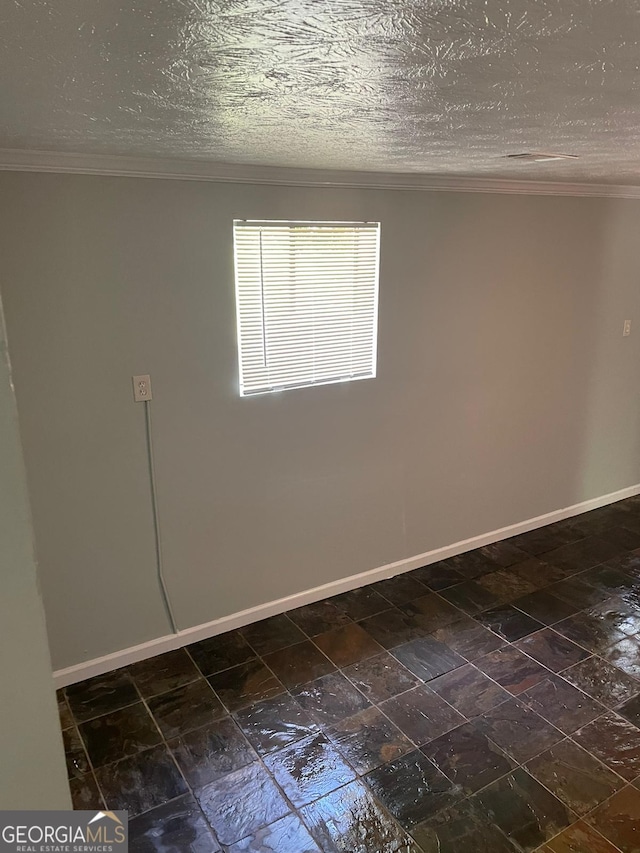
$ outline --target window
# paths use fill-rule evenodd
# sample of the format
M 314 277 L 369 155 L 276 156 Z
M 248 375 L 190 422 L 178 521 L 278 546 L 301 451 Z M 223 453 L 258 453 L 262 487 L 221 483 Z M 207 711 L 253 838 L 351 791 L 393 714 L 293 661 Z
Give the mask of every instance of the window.
M 270 222 L 234 221 L 235 266 L 241 397 L 271 391 L 375 377 L 376 366 L 379 238 L 379 223 L 299 222 Z

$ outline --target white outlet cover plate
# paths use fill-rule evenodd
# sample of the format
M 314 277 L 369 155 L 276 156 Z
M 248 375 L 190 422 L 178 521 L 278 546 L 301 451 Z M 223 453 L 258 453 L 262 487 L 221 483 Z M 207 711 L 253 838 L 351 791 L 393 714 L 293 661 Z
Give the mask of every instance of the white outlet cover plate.
M 137 375 L 132 377 L 133 384 L 134 398 L 135 402 L 143 402 L 152 399 L 152 395 L 150 375 Z

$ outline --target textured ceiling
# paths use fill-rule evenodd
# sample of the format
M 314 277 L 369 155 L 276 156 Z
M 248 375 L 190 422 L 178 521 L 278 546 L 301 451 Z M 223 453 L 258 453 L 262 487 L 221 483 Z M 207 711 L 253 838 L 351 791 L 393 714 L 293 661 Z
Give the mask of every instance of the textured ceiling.
M 203 159 L 233 163 L 324 168 L 640 183 L 640 2 L 633 0 L 310 0 L 0 0 L 0 147 Z M 580 160 L 531 164 L 505 161 L 503 155 L 534 150 L 579 153 Z

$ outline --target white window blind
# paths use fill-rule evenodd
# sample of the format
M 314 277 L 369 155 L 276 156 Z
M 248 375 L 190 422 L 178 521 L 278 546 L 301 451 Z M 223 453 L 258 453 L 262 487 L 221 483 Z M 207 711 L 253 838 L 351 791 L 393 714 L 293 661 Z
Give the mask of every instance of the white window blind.
M 235 266 L 241 396 L 263 392 L 374 377 L 376 369 L 379 240 L 380 223 L 284 222 L 234 221 Z

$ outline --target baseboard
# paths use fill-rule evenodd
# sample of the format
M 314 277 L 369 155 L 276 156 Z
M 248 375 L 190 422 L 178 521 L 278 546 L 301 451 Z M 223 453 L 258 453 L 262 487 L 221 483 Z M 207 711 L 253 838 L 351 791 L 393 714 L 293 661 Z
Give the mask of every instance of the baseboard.
M 190 644 L 307 604 L 418 568 L 585 512 L 640 494 L 640 483 L 621 490 L 595 498 L 433 550 L 275 600 L 199 625 L 97 658 L 55 671 L 54 680 L 56 689 Z

